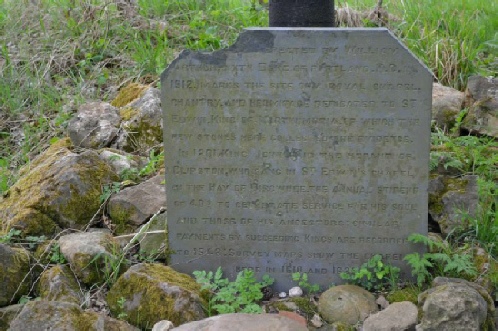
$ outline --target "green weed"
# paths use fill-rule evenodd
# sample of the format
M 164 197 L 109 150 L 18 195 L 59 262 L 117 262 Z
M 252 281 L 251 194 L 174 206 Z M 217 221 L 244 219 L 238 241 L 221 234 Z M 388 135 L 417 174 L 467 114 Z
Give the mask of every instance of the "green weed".
M 215 313 L 219 314 L 234 313 L 238 312 L 245 313 L 261 313 L 262 310 L 258 303 L 263 297 L 262 289 L 272 284 L 274 280 L 266 274 L 261 282 L 256 281 L 253 271 L 247 270 L 242 270 L 236 277 L 235 281 L 231 282 L 227 279 L 222 277 L 222 271 L 219 267 L 216 272 L 196 271 L 193 272 L 197 282 L 202 285 L 202 289 L 206 289 L 210 291 L 211 295 L 208 305 L 208 315 L 210 316 Z
M 349 272 L 343 272 L 339 275 L 342 279 L 369 290 L 381 290 L 386 288 L 395 289 L 399 278 L 400 268 L 393 266 L 382 261 L 382 257 L 380 254 L 376 254 L 366 262 L 359 267 L 353 267 Z
M 297 272 L 292 274 L 292 279 L 297 282 L 300 287 L 309 294 L 313 294 L 319 292 L 321 287 L 317 284 L 311 284 L 309 283 L 308 274 L 304 273 Z

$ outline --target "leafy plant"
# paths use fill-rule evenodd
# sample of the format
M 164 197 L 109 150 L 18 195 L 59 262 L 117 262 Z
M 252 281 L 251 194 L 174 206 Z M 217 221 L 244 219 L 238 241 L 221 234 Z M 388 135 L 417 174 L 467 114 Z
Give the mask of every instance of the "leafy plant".
M 103 203 L 109 199 L 112 194 L 117 193 L 120 191 L 121 187 L 121 183 L 119 182 L 112 182 L 114 183 L 104 185 L 102 189 L 102 193 L 100 196 L 100 203 Z
M 18 237 L 21 233 L 21 230 L 11 228 L 7 234 L 0 236 L 0 243 L 7 244 L 9 244 L 13 242 L 14 238 Z
M 477 270 L 473 262 L 473 256 L 460 249 L 453 249 L 446 241 L 437 241 L 420 234 L 411 234 L 407 239 L 414 243 L 421 243 L 428 247 L 430 252 L 425 253 L 421 255 L 418 252 L 407 254 L 404 259 L 412 267 L 412 275 L 417 278 L 417 283 L 420 287 L 435 276 L 458 277 L 471 278 L 477 276 Z
M 117 317 L 119 319 L 123 320 L 129 315 L 125 312 L 124 308 L 124 305 L 126 301 L 127 300 L 123 297 L 120 297 L 117 302 L 118 306 L 120 311 Z
M 376 254 L 366 262 L 359 267 L 354 267 L 347 272 L 340 273 L 340 277 L 344 280 L 346 280 L 352 283 L 363 287 L 368 290 L 380 290 L 388 286 L 395 289 L 398 278 L 399 278 L 400 268 L 384 263 L 380 254 Z
M 292 274 L 292 280 L 298 282 L 298 285 L 309 294 L 317 293 L 320 289 L 320 286 L 317 284 L 310 284 L 308 278 L 308 273 L 303 273 L 297 272 Z
M 57 264 L 63 264 L 67 262 L 63 254 L 61 253 L 59 244 L 57 243 L 53 245 L 52 245 L 51 249 L 50 258 L 50 262 Z
M 202 285 L 202 289 L 207 289 L 211 294 L 208 304 L 208 313 L 211 317 L 213 313 L 222 314 L 239 312 L 246 313 L 260 313 L 263 311 L 257 302 L 263 298 L 262 288 L 273 284 L 273 279 L 265 274 L 261 282 L 256 281 L 253 271 L 245 269 L 238 273 L 235 281 L 231 282 L 227 279 L 222 277 L 222 271 L 220 267 L 215 272 L 197 271 L 193 272 L 197 282 Z

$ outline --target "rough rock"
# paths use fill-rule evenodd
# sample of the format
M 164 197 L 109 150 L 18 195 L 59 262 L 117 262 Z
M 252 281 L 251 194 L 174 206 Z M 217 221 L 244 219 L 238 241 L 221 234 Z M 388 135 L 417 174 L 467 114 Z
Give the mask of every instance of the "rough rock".
M 138 331 L 139 329 L 123 321 L 111 318 L 102 314 L 84 311 L 76 304 L 67 302 L 49 301 L 31 301 L 25 304 L 21 311 L 12 322 L 9 331 L 28 331 L 51 330 L 80 331 L 106 331 L 110 330 L 131 331 Z
M 122 119 L 120 131 L 116 140 L 112 147 L 123 150 L 127 152 L 137 152 L 141 153 L 146 152 L 153 147 L 162 144 L 163 138 L 162 136 L 163 128 L 162 114 L 160 102 L 160 92 L 158 89 L 136 84 L 132 84 L 121 91 L 112 103 L 115 106 L 121 107 L 119 111 Z
M 64 228 L 83 229 L 100 207 L 99 198 L 101 194 L 102 185 L 118 180 L 117 176 L 107 164 L 101 160 L 96 152 L 89 150 L 85 151 L 80 154 L 73 151 L 68 139 L 63 139 L 54 144 L 37 158 L 27 167 L 21 171 L 21 177 L 10 189 L 4 198 L 0 198 L 0 220 L 6 228 L 13 227 L 23 230 L 23 235 L 39 236 L 43 235 L 52 236 Z
M 138 229 L 139 233 L 144 226 L 148 226 L 147 233 L 146 232 L 140 241 L 140 252 L 142 256 L 159 258 L 163 258 L 163 259 L 167 257 L 167 242 L 168 238 L 167 225 L 167 213 L 165 212 L 158 215 L 154 219 L 150 221 L 145 225 Z
M 125 319 L 132 324 L 144 328 L 150 327 L 160 320 L 168 320 L 176 325 L 180 325 L 184 323 L 205 318 L 203 306 L 204 302 L 200 297 L 200 286 L 188 275 L 179 273 L 168 267 L 161 264 L 138 264 L 129 268 L 110 289 L 107 299 L 111 312 L 116 316 L 121 313 L 126 313 Z
M 416 326 L 416 330 L 423 331 L 483 330 L 487 317 L 488 304 L 484 298 L 473 288 L 464 283 L 448 283 L 432 288 L 419 295 L 419 304 L 423 310 L 423 316 L 420 324 Z
M 0 330 L 8 330 L 9 326 L 14 318 L 15 318 L 22 309 L 24 305 L 25 304 L 14 304 L 16 305 L 5 306 L 7 307 L 0 308 Z
M 429 212 L 433 220 L 439 224 L 442 234 L 447 235 L 456 227 L 462 225 L 462 212 L 472 216 L 476 215 L 478 204 L 478 195 L 477 176 L 464 176 L 460 178 L 455 178 L 443 176 L 437 176 L 430 179 L 429 184 Z
M 480 76 L 471 76 L 468 80 L 465 103 L 469 111 L 462 124 L 462 127 L 472 133 L 477 134 L 498 137 L 498 78 L 488 78 Z
M 292 287 L 289 291 L 289 297 L 299 297 L 303 295 L 303 290 L 298 286 L 294 287 Z
M 21 296 L 27 294 L 30 287 L 29 281 L 32 279 L 28 278 L 22 282 L 24 277 L 29 271 L 29 265 L 30 257 L 27 250 L 20 248 L 13 248 L 0 243 L 0 307 L 3 307 L 12 302 L 17 302 Z
M 128 187 L 113 195 L 109 200 L 108 209 L 113 224 L 116 225 L 115 234 L 123 234 L 133 232 L 142 224 L 149 220 L 156 212 L 166 207 L 166 191 L 164 183 L 164 176 L 158 175 L 138 185 L 134 186 Z
M 154 324 L 152 331 L 168 331 L 174 328 L 174 326 L 172 322 L 171 321 L 163 320 Z
M 96 149 L 109 146 L 110 144 L 117 136 L 121 119 L 118 113 L 118 109 L 108 103 L 102 102 L 95 102 L 81 105 L 78 112 L 70 121 L 68 127 L 68 132 L 72 142 L 75 146 Z
M 438 83 L 433 83 L 432 102 L 432 118 L 436 123 L 437 126 L 445 130 L 449 130 L 454 127 L 458 115 L 462 109 L 465 97 L 464 93 L 452 88 L 444 86 Z
M 418 321 L 418 310 L 416 305 L 407 301 L 402 302 L 397 302 L 392 304 L 385 309 L 366 318 L 363 324 L 363 331 L 394 331 L 415 330 L 415 327 Z
M 341 322 L 353 325 L 366 319 L 369 315 L 378 311 L 378 309 L 374 295 L 360 287 L 355 285 L 341 285 L 330 288 L 320 296 L 318 307 L 320 313 L 324 319 L 330 323 Z
M 122 270 L 114 270 L 113 267 L 119 266 L 124 268 L 126 264 L 118 262 L 119 258 L 116 253 L 119 252 L 119 244 L 110 234 L 102 232 L 90 232 L 88 233 L 75 233 L 63 236 L 59 240 L 60 250 L 64 257 L 70 264 L 72 269 L 80 281 L 85 284 L 92 284 L 94 283 L 101 284 L 106 281 L 106 277 L 110 276 L 113 272 L 119 272 Z
M 307 327 L 287 317 L 276 314 L 253 314 L 233 313 L 231 314 L 225 314 L 212 317 L 199 321 L 187 323 L 173 329 L 175 331 L 252 331 L 256 330 L 261 331 L 273 331 L 277 330 L 282 331 L 308 331 Z
M 58 264 L 46 270 L 41 274 L 39 284 L 39 295 L 43 300 L 52 301 L 61 301 L 74 303 L 80 305 L 84 300 L 84 296 L 80 289 L 78 282 L 73 273 L 68 265 L 62 265 Z
M 137 172 L 142 163 L 140 157 L 126 153 L 122 151 L 107 148 L 105 149 L 99 150 L 99 155 L 101 159 L 108 163 L 115 172 L 121 176 L 125 175 L 127 171 L 132 171 L 132 169 L 136 169 Z

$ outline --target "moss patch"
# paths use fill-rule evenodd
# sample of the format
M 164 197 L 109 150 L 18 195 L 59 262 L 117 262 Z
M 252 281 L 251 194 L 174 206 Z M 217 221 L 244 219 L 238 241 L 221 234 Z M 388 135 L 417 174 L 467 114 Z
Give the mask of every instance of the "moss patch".
M 1 286 L 0 291 L 0 307 L 5 306 L 12 302 L 16 302 L 21 296 L 28 293 L 30 285 L 26 279 L 22 284 L 21 282 L 24 277 L 29 271 L 29 264 L 30 258 L 29 254 L 25 249 L 19 248 L 12 248 L 4 244 L 0 244 L 0 259 L 2 262 L 2 268 L 0 268 L 0 282 Z
M 141 264 L 133 267 L 119 279 L 109 292 L 107 298 L 112 313 L 116 316 L 124 311 L 127 315 L 126 320 L 130 323 L 143 328 L 149 327 L 160 320 L 167 319 L 178 325 L 191 321 L 201 319 L 205 317 L 201 307 L 205 303 L 199 296 L 201 287 L 188 275 L 179 273 L 168 267 L 158 264 Z M 122 298 L 126 299 L 124 304 L 119 306 L 118 301 Z
M 136 83 L 132 83 L 121 89 L 116 97 L 111 103 L 112 106 L 117 107 L 122 107 L 139 98 L 143 95 L 144 91 L 149 87 L 147 86 Z

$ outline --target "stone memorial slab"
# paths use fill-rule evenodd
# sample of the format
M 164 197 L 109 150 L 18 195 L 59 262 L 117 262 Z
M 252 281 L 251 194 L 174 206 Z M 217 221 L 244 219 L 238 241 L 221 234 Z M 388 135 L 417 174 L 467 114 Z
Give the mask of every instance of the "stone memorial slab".
M 332 283 L 342 283 L 339 274 L 363 263 L 375 254 L 382 254 L 385 259 L 409 273 L 409 269 L 402 260 L 405 255 L 421 248 L 408 242 L 406 237 L 413 232 L 427 234 L 428 201 L 427 197 L 430 131 L 432 75 L 387 29 L 271 28 L 245 30 L 231 48 L 211 53 L 185 51 L 166 69 L 161 78 L 164 130 L 169 239 L 172 266 L 179 271 L 214 270 L 220 266 L 231 279 L 244 268 L 254 270 L 257 276 L 268 274 L 276 279 L 275 288 L 284 291 L 295 285 L 290 275 L 295 272 L 308 273 L 310 281 L 326 288 Z

